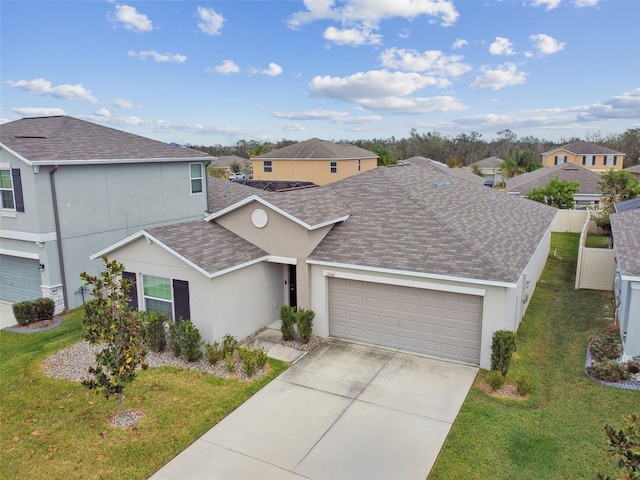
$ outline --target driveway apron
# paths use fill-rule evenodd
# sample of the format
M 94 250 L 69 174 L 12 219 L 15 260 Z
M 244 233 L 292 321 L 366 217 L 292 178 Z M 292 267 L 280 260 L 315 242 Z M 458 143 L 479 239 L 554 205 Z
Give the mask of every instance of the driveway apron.
M 151 480 L 188 479 L 238 479 L 242 478 L 335 480 L 340 479 L 385 479 L 424 480 L 428 475 L 478 371 L 476 367 L 440 361 L 397 351 L 332 340 L 325 343 L 301 359 L 242 405 L 152 476 Z

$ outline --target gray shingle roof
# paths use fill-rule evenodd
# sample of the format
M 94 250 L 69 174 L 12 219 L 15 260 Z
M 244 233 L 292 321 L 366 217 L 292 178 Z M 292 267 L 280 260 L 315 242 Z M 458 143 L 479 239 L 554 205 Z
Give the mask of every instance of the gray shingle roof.
M 301 142 L 257 156 L 255 159 L 263 160 L 276 159 L 307 159 L 311 160 L 316 159 L 331 159 L 335 160 L 348 159 L 355 159 L 378 158 L 375 153 L 350 144 L 339 144 L 314 138 L 309 140 Z
M 144 230 L 149 234 L 178 254 L 189 260 L 208 273 L 212 274 L 250 262 L 259 260 L 268 254 L 251 243 L 237 236 L 217 223 L 210 223 L 199 220 L 164 226 L 156 227 Z
M 542 155 L 549 155 L 562 149 L 577 155 L 625 155 L 621 152 L 619 152 L 600 145 L 584 141 L 576 141 L 553 149 L 542 153 Z
M 242 167 L 248 165 L 250 162 L 250 160 L 245 158 L 233 155 L 228 155 L 226 156 L 220 156 L 212 162 L 212 166 L 222 168 L 227 168 L 231 166 L 231 164 L 236 163 Z
M 599 194 L 601 191 L 600 186 L 601 176 L 597 173 L 578 165 L 566 163 L 551 167 L 544 167 L 506 180 L 506 191 L 526 195 L 530 193 L 533 188 L 543 188 L 546 184 L 557 176 L 560 180 L 569 181 L 575 181 L 580 184 L 579 193 L 584 194 Z
M 133 163 L 145 161 L 188 161 L 192 159 L 205 160 L 211 157 L 205 153 L 186 148 L 177 147 L 161 142 L 89 122 L 66 116 L 27 118 L 0 125 L 0 142 L 29 161 L 41 164 L 58 164 L 64 161 L 70 163 L 83 163 L 90 161 L 97 163 L 119 162 Z
M 624 275 L 640 276 L 640 209 L 636 209 L 620 213 L 611 214 L 610 217 L 612 232 L 616 254 L 621 271 Z
M 494 168 L 501 165 L 505 161 L 501 159 L 494 156 L 491 156 L 484 159 L 478 161 L 471 165 L 473 166 L 474 165 L 480 168 Z
M 636 165 L 623 169 L 626 171 L 628 171 L 632 173 L 640 173 L 640 165 Z
M 451 175 L 448 171 L 424 162 L 409 165 L 379 168 L 321 187 L 334 190 L 350 207 L 351 215 L 346 222 L 337 224 L 309 257 L 317 261 L 491 281 L 513 283 L 517 282 L 554 218 L 556 209 L 475 184 Z
M 472 182 L 481 184 L 484 182 L 485 178 L 468 171 L 461 168 L 451 168 L 444 163 L 422 156 L 415 156 L 408 159 L 402 161 L 401 163 L 406 163 L 415 164 L 421 162 L 425 162 L 438 167 L 444 169 L 450 174 L 458 177 Z

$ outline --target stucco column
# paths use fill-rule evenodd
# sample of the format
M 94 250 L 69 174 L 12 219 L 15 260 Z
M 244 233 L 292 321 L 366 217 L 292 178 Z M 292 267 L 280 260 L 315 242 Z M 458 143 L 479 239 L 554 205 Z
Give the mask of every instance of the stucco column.
M 311 309 L 311 289 L 310 266 L 306 263 L 305 259 L 298 259 L 296 267 L 296 283 L 297 304 L 298 308 Z

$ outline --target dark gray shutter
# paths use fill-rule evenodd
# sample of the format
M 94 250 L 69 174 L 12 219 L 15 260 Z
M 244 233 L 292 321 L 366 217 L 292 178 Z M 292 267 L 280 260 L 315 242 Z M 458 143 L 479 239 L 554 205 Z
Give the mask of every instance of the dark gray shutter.
M 616 165 L 617 161 L 617 157 L 615 154 L 613 157 L 613 165 Z
M 132 280 L 132 285 L 127 293 L 129 297 L 129 301 L 128 305 L 131 311 L 138 311 L 138 297 L 136 283 L 136 273 L 124 271 L 122 275 L 124 279 Z
M 174 306 L 175 312 L 175 319 L 178 323 L 181 320 L 190 320 L 191 316 L 190 314 L 189 295 L 189 287 L 187 281 L 177 280 L 173 279 Z
M 13 182 L 13 186 L 15 202 L 15 208 L 17 212 L 25 212 L 22 186 L 21 179 L 21 174 L 20 169 L 11 169 L 11 173 Z
M 585 155 L 583 156 L 582 165 L 586 165 L 587 156 Z

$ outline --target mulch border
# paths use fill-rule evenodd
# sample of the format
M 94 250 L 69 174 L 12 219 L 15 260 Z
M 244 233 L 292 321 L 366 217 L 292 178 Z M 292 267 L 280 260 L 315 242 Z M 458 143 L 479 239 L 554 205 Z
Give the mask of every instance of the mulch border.
M 49 330 L 58 327 L 62 322 L 62 318 L 59 316 L 55 316 L 49 321 L 52 322 L 45 326 L 39 327 L 21 326 L 17 325 L 9 327 L 5 327 L 4 330 L 13 332 L 22 333 L 32 333 Z

